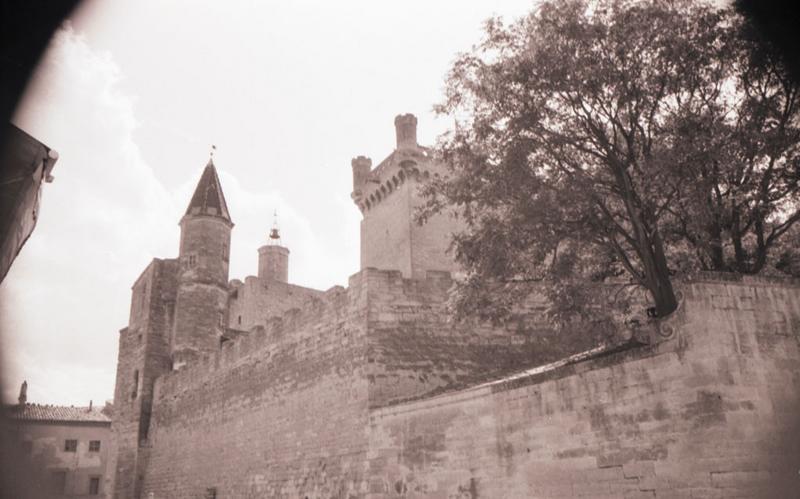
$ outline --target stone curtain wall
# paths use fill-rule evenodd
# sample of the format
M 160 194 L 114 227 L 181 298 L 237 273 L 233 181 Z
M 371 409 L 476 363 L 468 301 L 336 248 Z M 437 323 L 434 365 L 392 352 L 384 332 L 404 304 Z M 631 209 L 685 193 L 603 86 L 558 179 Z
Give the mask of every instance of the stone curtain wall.
M 368 375 L 370 394 L 370 407 L 375 408 L 482 383 L 534 366 L 545 364 L 597 346 L 606 338 L 581 331 L 555 333 L 542 319 L 545 303 L 541 297 L 531 297 L 528 317 L 504 327 L 494 327 L 485 324 L 457 323 L 451 321 L 445 306 L 453 282 L 448 272 L 428 271 L 425 279 L 404 279 L 400 272 L 366 269 L 360 274 L 368 289 Z
M 266 328 L 225 343 L 219 353 L 198 364 L 160 378 L 157 384 L 142 497 L 169 498 L 173 499 L 211 497 L 215 490 L 217 498 L 339 498 L 362 497 L 367 443 L 367 391 L 364 373 L 365 297 L 357 280 L 348 292 L 335 287 L 302 312 L 294 311 L 282 319 L 271 321 Z
M 555 497 L 630 498 L 772 498 L 795 497 L 800 487 L 800 403 L 800 354 L 797 343 L 800 332 L 800 289 L 795 285 L 749 280 L 742 282 L 696 282 L 683 286 L 683 308 L 666 322 L 673 331 L 672 337 L 655 345 L 635 348 L 526 376 L 372 411 L 370 417 L 369 498 L 513 499 Z
M 268 320 L 276 316 L 281 316 L 292 308 L 303 308 L 306 304 L 323 295 L 322 291 L 277 281 L 269 281 L 252 276 L 248 276 L 243 283 L 236 281 L 230 287 L 228 306 L 228 328 L 248 331 L 257 326 L 265 326 Z

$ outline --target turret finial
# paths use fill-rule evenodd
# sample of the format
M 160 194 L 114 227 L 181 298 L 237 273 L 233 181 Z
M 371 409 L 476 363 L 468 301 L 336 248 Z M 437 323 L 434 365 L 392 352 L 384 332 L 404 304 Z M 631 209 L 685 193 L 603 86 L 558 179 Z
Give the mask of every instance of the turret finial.
M 280 238 L 281 240 L 277 220 L 277 210 L 275 210 L 273 217 L 273 224 L 269 234 L 270 244 L 277 245 L 281 244 Z

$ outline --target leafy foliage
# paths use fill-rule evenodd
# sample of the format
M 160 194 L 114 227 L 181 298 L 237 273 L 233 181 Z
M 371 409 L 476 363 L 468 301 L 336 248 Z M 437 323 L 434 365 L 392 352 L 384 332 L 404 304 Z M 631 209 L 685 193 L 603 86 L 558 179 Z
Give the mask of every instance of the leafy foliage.
M 675 272 L 703 269 L 755 272 L 762 268 L 770 249 L 798 218 L 796 89 L 770 55 L 732 12 L 697 3 L 559 0 L 545 3 L 527 17 L 507 26 L 496 18 L 486 22 L 486 39 L 471 52 L 458 57 L 447 78 L 446 99 L 436 110 L 455 119 L 454 130 L 442 137 L 438 149 L 450 172 L 426 186 L 428 203 L 420 218 L 455 204 L 468 228 L 454 239 L 455 256 L 469 271 L 458 296 L 458 310 L 498 317 L 509 312 L 531 288 L 525 284 L 542 281 L 560 319 L 593 314 L 603 321 L 613 308 L 624 310 L 630 303 L 630 284 L 646 290 L 659 316 L 670 314 L 677 305 L 670 278 Z M 610 283 L 621 289 L 601 291 L 590 283 Z
M 684 99 L 692 104 L 674 120 L 675 136 L 683 141 L 675 147 L 676 164 L 685 170 L 684 178 L 676 177 L 682 184 L 681 194 L 669 211 L 673 216 L 670 230 L 695 251 L 697 265 L 704 270 L 758 273 L 767 265 L 769 253 L 800 218 L 800 134 L 798 86 L 786 71 L 774 49 L 741 19 L 730 16 L 724 47 L 717 54 L 715 76 L 685 89 Z

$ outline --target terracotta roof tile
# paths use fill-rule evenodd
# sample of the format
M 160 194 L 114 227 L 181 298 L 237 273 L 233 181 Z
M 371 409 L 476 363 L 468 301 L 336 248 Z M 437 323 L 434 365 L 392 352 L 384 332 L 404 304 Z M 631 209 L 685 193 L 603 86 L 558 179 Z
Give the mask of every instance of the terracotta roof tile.
M 6 406 L 4 413 L 10 419 L 20 421 L 75 422 L 104 423 L 111 423 L 111 419 L 97 407 L 90 408 L 88 407 L 73 407 L 32 404 L 26 404 L 23 406 L 16 405 Z

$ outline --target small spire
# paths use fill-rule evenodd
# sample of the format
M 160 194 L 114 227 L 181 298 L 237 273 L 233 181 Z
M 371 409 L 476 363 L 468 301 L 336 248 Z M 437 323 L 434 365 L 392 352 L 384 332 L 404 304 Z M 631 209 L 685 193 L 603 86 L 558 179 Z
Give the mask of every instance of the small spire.
M 204 170 L 199 181 L 185 213 L 186 216 L 199 215 L 209 215 L 218 217 L 232 223 L 227 207 L 213 160 L 213 155 L 216 147 L 212 145 L 209 161 Z
M 278 226 L 277 219 L 277 210 L 274 210 L 273 224 L 269 234 L 270 244 L 277 245 L 281 245 L 281 239 Z

